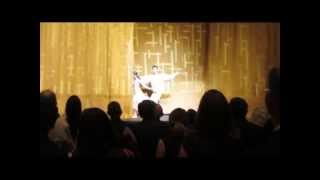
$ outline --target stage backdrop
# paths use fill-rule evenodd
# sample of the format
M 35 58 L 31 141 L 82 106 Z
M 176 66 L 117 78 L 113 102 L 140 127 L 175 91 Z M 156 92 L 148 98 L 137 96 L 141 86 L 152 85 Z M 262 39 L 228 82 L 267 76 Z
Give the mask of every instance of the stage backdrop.
M 128 70 L 133 62 L 133 33 L 134 23 L 41 23 L 40 28 L 40 51 L 41 55 L 40 78 L 40 90 L 47 89 L 53 89 L 57 94 L 59 107 L 59 111 L 63 114 L 66 101 L 69 96 L 73 94 L 80 96 L 84 108 L 91 107 L 99 107 L 106 110 L 108 101 L 116 100 L 120 102 L 124 110 L 124 116 L 128 116 L 131 105 L 131 99 L 132 93 Z
M 265 77 L 269 69 L 274 66 L 280 67 L 280 25 L 273 23 L 40 23 L 40 91 L 48 88 L 54 90 L 57 94 L 60 113 L 63 113 L 65 103 L 68 97 L 73 94 L 79 95 L 83 103 L 84 108 L 93 106 L 105 109 L 108 103 L 113 100 L 119 101 L 124 109 L 123 119 L 131 116 L 132 88 L 132 72 L 136 69 L 141 75 L 150 74 L 152 64 L 159 65 L 160 71 L 170 74 L 176 72 L 180 72 L 176 79 L 167 83 L 167 91 L 161 102 L 165 112 L 170 112 L 174 107 L 192 108 L 196 109 L 202 94 L 208 89 L 215 88 L 221 90 L 229 99 L 234 96 L 239 96 L 247 99 L 251 109 L 264 104 L 263 100 L 266 81 Z

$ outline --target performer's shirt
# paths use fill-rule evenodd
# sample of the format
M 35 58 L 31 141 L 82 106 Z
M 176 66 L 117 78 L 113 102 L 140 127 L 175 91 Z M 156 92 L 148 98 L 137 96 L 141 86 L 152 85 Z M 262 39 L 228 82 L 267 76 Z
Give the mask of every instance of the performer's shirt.
M 174 77 L 173 75 L 161 74 L 157 74 L 155 75 L 148 75 L 143 77 L 143 81 L 146 82 L 150 82 L 151 84 L 151 86 L 154 92 L 159 93 L 163 93 L 165 90 L 165 86 L 164 81 L 168 80 L 172 80 Z

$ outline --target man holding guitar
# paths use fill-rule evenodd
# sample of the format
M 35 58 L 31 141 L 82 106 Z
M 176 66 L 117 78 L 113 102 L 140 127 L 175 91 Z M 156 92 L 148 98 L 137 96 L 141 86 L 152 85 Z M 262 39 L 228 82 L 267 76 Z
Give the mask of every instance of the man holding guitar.
M 162 73 L 160 75 L 157 65 L 153 65 L 152 68 L 152 74 L 150 75 L 145 76 L 142 78 L 139 76 L 137 72 L 134 72 L 135 92 L 134 99 L 133 97 L 134 105 L 133 104 L 135 113 L 137 113 L 137 108 L 138 104 L 144 100 L 151 100 L 158 104 L 160 103 L 160 99 L 162 95 L 165 90 L 165 81 L 171 80 L 175 78 L 178 74 L 178 73 L 172 74 L 174 75 L 169 75 Z
M 149 82 L 151 86 L 152 90 L 151 100 L 158 104 L 160 103 L 160 99 L 165 90 L 165 81 L 173 80 L 178 74 L 179 73 L 176 73 L 172 75 L 165 74 L 163 73 L 159 73 L 158 67 L 157 65 L 153 65 L 152 68 L 152 74 L 145 77 L 147 82 Z

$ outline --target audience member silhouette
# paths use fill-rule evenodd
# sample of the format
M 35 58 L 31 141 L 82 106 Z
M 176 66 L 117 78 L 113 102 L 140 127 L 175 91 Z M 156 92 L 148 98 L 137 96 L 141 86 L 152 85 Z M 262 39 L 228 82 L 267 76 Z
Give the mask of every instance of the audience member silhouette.
M 164 157 L 168 158 L 172 158 L 185 157 L 185 155 L 184 150 L 182 145 L 185 135 L 186 128 L 184 125 L 186 118 L 187 115 L 185 110 L 181 108 L 176 108 L 170 113 L 169 120 L 170 127 L 169 130 L 168 135 L 163 139 L 164 147 L 163 146 L 162 148 L 160 143 L 158 147 L 158 152 L 164 151 Z
M 264 146 L 260 147 L 260 150 L 263 152 L 262 155 L 266 155 L 274 157 L 279 157 L 280 155 L 280 71 L 278 68 L 274 68 L 269 72 L 268 81 L 269 91 L 267 92 L 266 97 L 265 99 L 267 108 L 271 116 L 270 122 L 271 122 L 273 126 L 273 130 L 267 142 Z
M 233 158 L 238 155 L 239 148 L 237 144 L 234 142 L 230 136 L 231 128 L 231 119 L 229 110 L 229 106 L 227 100 L 223 94 L 217 90 L 208 90 L 203 96 L 201 100 L 199 105 L 197 117 L 196 124 L 197 133 L 194 134 L 187 137 L 184 146 L 186 150 L 189 157 L 194 158 L 201 158 L 205 157 L 210 158 L 224 159 Z
M 252 114 L 250 118 L 250 122 L 249 120 L 245 127 L 246 127 L 247 130 L 245 135 L 245 139 L 247 139 L 246 145 L 250 148 L 255 147 L 261 144 L 266 143 L 268 137 L 272 132 L 273 126 L 271 122 L 270 121 L 270 114 L 266 111 L 268 110 L 264 110 L 264 107 L 260 107 L 262 108 L 255 109 Z M 264 123 L 261 122 L 265 121 L 264 122 Z
M 56 120 L 59 117 L 55 94 L 51 91 L 50 90 L 46 90 L 40 93 L 40 158 L 42 159 L 59 158 L 67 158 L 67 152 L 62 149 L 56 144 L 49 139 L 48 135 L 49 131 L 53 128 Z
M 81 101 L 79 97 L 75 95 L 73 95 L 67 100 L 66 107 L 66 119 L 69 125 L 70 132 L 73 140 L 75 143 L 78 134 L 80 118 L 81 117 L 82 107 Z
M 40 92 L 41 99 L 44 100 L 49 103 L 52 104 L 52 105 L 57 107 L 57 100 L 56 95 L 52 90 L 48 89 L 46 90 L 44 90 Z
M 262 142 L 262 139 L 264 134 L 263 127 L 260 127 L 248 121 L 246 117 L 248 112 L 248 105 L 245 99 L 239 97 L 235 97 L 231 99 L 229 104 L 232 118 L 232 137 L 242 145 L 242 149 L 249 147 L 252 147 Z
M 78 129 L 81 113 L 82 108 L 81 106 L 81 102 L 79 97 L 75 95 L 69 97 L 66 104 L 65 113 L 64 115 L 59 117 L 56 122 L 55 125 L 54 129 L 50 131 L 49 136 L 52 141 L 63 146 L 67 146 L 67 148 L 69 152 L 69 157 L 73 155 L 72 154 L 75 150 L 77 141 Z
M 121 107 L 119 103 L 115 101 L 113 101 L 108 104 L 108 108 L 107 112 L 111 118 L 111 124 L 113 128 L 116 140 L 116 142 L 119 147 L 131 149 L 133 152 L 134 150 L 137 155 L 136 139 L 135 136 L 129 127 L 128 128 L 122 119 L 121 120 L 122 111 Z
M 275 129 L 273 130 L 280 133 L 280 70 L 276 68 L 274 68 L 270 71 L 268 79 L 270 80 L 268 82 L 269 86 L 269 90 L 266 95 L 266 102 L 267 108 L 271 116 L 271 119 L 270 119 Z
M 257 146 L 253 148 L 250 148 L 244 153 L 247 158 L 247 156 L 254 157 L 279 157 L 280 155 L 280 70 L 276 68 L 274 68 L 270 70 L 268 77 L 268 86 L 269 88 L 266 94 L 265 99 L 266 104 L 268 112 L 270 113 L 271 117 L 268 122 L 271 123 L 272 131 L 270 135 L 268 137 L 266 142 Z
M 106 113 L 98 108 L 88 108 L 90 109 L 85 109 L 82 113 L 80 122 L 79 127 L 79 133 L 77 150 L 76 157 L 87 158 L 101 159 L 105 158 L 126 157 L 122 150 L 115 145 L 115 139 L 111 123 Z
M 193 129 L 194 127 L 196 117 L 197 113 L 194 109 L 190 109 L 186 112 L 187 116 L 185 123 L 185 126 L 189 128 L 189 129 Z
M 244 145 L 245 137 L 245 127 L 247 123 L 246 114 L 247 116 L 248 109 L 248 105 L 246 101 L 242 98 L 238 97 L 235 97 L 231 99 L 229 105 L 230 105 L 230 109 L 232 120 L 232 137 L 240 142 Z
M 269 120 L 271 117 L 265 105 L 261 105 L 259 106 L 254 108 L 252 112 L 250 117 L 249 117 L 248 121 L 253 123 L 261 127 L 268 126 L 270 125 L 270 120 Z
M 157 147 L 160 142 L 163 131 L 159 127 L 159 123 L 157 119 L 156 105 L 153 101 L 147 100 L 143 100 L 138 106 L 138 111 L 139 115 L 142 119 L 142 122 L 137 126 L 133 130 L 136 137 L 140 153 L 141 153 L 141 157 L 144 159 L 151 159 L 156 157 L 156 151 Z
M 171 126 L 178 123 L 184 125 L 186 120 L 186 111 L 184 109 L 180 108 L 177 108 L 175 109 L 171 112 L 169 116 L 169 120 L 170 126 Z

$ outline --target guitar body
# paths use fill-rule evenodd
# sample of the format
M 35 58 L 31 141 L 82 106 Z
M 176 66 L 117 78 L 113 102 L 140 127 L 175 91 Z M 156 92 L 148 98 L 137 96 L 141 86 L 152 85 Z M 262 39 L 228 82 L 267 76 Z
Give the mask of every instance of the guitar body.
M 144 88 L 140 83 L 140 87 L 142 92 L 149 97 L 151 97 L 151 96 L 153 93 L 153 91 L 149 89 Z M 149 87 L 151 88 L 151 86 L 149 83 L 148 86 Z
M 153 93 L 153 91 L 150 83 L 146 84 L 148 85 L 143 84 L 142 85 L 140 81 L 139 84 L 139 86 L 142 93 L 143 94 L 150 98 Z M 140 79 L 140 78 L 137 72 L 134 72 L 134 76 L 136 79 Z

